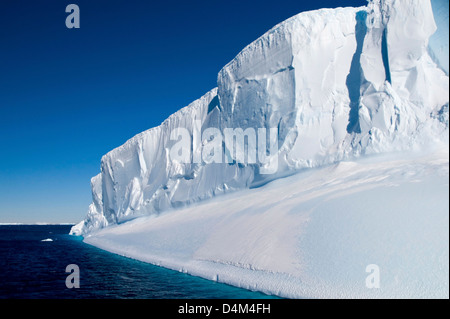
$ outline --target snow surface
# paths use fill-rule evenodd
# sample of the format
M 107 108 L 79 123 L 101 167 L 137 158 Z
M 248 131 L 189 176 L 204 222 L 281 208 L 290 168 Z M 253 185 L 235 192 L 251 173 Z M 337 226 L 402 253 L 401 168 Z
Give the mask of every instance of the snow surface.
M 448 38 L 443 37 L 446 13 L 433 16 L 439 6 L 427 0 L 370 0 L 367 7 L 327 9 L 301 13 L 277 25 L 245 48 L 219 72 L 216 88 L 171 116 L 159 126 L 137 135 L 102 158 L 100 174 L 91 179 L 93 201 L 84 220 L 72 228 L 71 234 L 84 235 L 87 242 L 114 252 L 221 281 L 290 297 L 425 296 L 448 296 L 448 268 L 428 264 L 448 255 L 448 229 L 441 222 L 448 214 L 448 182 L 448 151 L 432 159 L 442 164 L 423 168 L 425 161 L 408 161 L 408 157 L 376 164 L 365 162 L 366 156 L 429 149 L 448 144 L 449 76 L 443 59 L 448 53 Z M 278 143 L 278 148 L 268 156 L 268 161 L 256 164 L 228 163 L 208 163 L 195 161 L 214 142 L 200 135 L 206 128 L 277 129 L 279 134 L 267 138 Z M 386 287 L 376 292 L 360 288 L 360 268 L 372 254 L 385 272 Z M 170 151 L 177 141 L 171 140 L 171 131 L 184 127 L 192 141 L 191 163 L 171 159 Z M 419 232 L 418 225 L 425 225 L 424 216 L 430 216 L 429 224 L 439 226 L 433 234 Z M 398 269 L 403 260 L 416 263 L 403 267 L 405 278 Z M 367 251 L 376 241 L 384 244 L 374 248 L 373 254 Z M 334 194 L 332 198 L 324 197 L 328 190 Z M 278 179 L 300 173 L 283 181 Z M 270 186 L 258 187 L 272 181 Z
M 86 236 L 85 242 L 118 254 L 205 278 L 271 294 L 293 298 L 449 298 L 449 196 L 449 167 L 448 150 L 430 155 L 405 154 L 394 157 L 372 157 L 357 161 L 345 161 L 322 168 L 306 170 L 302 173 L 272 182 L 261 187 L 230 194 L 158 216 L 142 217 L 120 225 L 110 226 Z M 368 289 L 365 284 L 366 266 L 374 263 L 380 267 L 380 289 Z

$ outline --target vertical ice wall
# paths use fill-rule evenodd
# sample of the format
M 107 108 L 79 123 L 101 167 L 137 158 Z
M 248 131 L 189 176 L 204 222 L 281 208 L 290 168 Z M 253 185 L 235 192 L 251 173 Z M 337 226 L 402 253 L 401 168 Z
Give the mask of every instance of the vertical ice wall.
M 429 49 L 432 56 L 435 62 L 445 71 L 448 76 L 449 72 L 449 0 L 431 0 L 432 8 L 435 20 L 437 25 L 439 26 L 437 30 L 431 37 L 429 41 Z
M 302 13 L 279 24 L 245 48 L 219 72 L 216 89 L 171 116 L 159 126 L 139 134 L 102 158 L 101 174 L 92 180 L 93 201 L 86 219 L 72 229 L 72 233 L 82 234 L 109 224 L 119 223 L 138 216 L 153 214 L 214 196 L 227 191 L 245 188 L 303 168 L 318 166 L 365 153 L 383 152 L 407 149 L 419 144 L 448 139 L 448 77 L 428 54 L 428 39 L 436 29 L 430 2 L 426 0 L 371 0 L 367 7 L 328 9 Z M 212 127 L 222 131 L 227 128 L 277 129 L 277 150 L 266 164 L 219 163 L 204 163 L 201 151 L 212 143 L 210 137 L 201 137 L 201 132 Z M 177 141 L 170 138 L 176 128 L 185 128 L 191 142 L 191 161 L 187 163 L 171 159 L 170 151 Z M 275 174 L 261 175 L 262 166 L 275 168 Z M 225 153 L 230 151 L 223 147 Z
M 366 147 L 365 152 L 374 152 L 387 151 L 404 147 L 411 144 L 415 137 L 424 133 L 422 124 L 427 122 L 431 114 L 439 113 L 448 102 L 448 78 L 433 62 L 428 53 L 428 39 L 436 31 L 436 27 L 430 2 L 421 0 L 374 0 L 368 4 L 366 23 L 367 27 L 361 59 L 362 79 L 359 118 L 359 122 L 361 129 L 361 145 Z M 431 123 L 431 127 L 439 123 Z

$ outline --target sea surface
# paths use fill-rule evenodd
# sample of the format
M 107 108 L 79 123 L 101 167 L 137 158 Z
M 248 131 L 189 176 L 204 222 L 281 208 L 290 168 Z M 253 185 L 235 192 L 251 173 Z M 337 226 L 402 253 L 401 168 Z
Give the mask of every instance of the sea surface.
M 131 259 L 107 252 L 84 243 L 81 238 L 68 235 L 71 225 L 0 225 L 0 298 L 23 299 L 114 299 L 118 298 L 151 299 L 251 299 L 274 298 L 261 293 L 250 291 L 188 275 Z M 66 271 L 66 267 L 72 264 L 78 265 L 79 271 L 79 288 L 66 288 L 66 278 L 75 274 Z

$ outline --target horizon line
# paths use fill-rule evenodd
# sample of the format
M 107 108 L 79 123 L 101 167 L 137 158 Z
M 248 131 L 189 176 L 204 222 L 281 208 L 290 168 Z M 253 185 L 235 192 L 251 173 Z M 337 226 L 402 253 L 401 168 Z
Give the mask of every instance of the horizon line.
M 43 222 L 37 222 L 33 223 L 23 222 L 24 223 L 18 222 L 4 222 L 6 223 L 0 222 L 0 226 L 13 225 L 75 225 L 78 223 L 73 223 L 67 222 L 61 223 Z

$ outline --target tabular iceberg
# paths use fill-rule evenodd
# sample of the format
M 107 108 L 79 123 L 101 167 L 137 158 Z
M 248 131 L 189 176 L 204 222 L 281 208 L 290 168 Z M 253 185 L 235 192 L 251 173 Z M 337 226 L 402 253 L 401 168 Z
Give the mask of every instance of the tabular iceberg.
M 178 216 L 180 224 L 185 226 L 191 216 L 195 220 L 197 215 L 187 208 L 211 198 L 226 198 L 224 194 L 256 187 L 292 174 L 374 154 L 419 150 L 425 147 L 447 147 L 449 86 L 448 69 L 448 42 L 428 41 L 438 28 L 433 16 L 436 1 L 412 0 L 371 0 L 366 7 L 327 9 L 301 13 L 279 24 L 245 48 L 218 73 L 217 86 L 199 99 L 172 115 L 159 126 L 139 134 L 104 156 L 101 162 L 101 173 L 91 180 L 93 200 L 85 220 L 72 228 L 71 234 L 88 236 L 87 241 L 110 250 L 125 254 L 133 245 L 120 249 L 120 242 L 107 237 L 117 230 L 116 239 L 120 238 L 122 223 L 138 217 L 172 218 L 158 215 L 166 211 L 177 209 L 184 212 L 185 216 L 172 212 L 168 215 Z M 277 135 L 268 137 L 267 142 L 277 144 L 276 152 L 270 152 L 265 163 L 207 162 L 193 159 L 202 157 L 213 141 L 200 133 L 209 128 L 217 128 L 220 132 L 228 128 L 276 130 Z M 288 263 L 273 264 L 274 257 L 258 257 L 242 264 L 235 255 L 227 253 L 227 247 L 211 244 L 221 242 L 216 233 L 213 240 L 201 247 L 185 249 L 191 256 L 159 263 L 175 269 L 195 262 L 194 255 L 203 260 L 221 259 L 221 263 L 244 269 L 259 266 L 266 271 L 294 275 L 291 257 L 280 258 Z M 170 133 L 182 127 L 192 140 L 190 161 L 183 162 L 171 159 L 170 150 L 176 143 Z M 332 293 L 313 294 L 314 290 L 274 288 L 252 275 L 247 276 L 261 285 L 244 284 L 249 287 L 288 296 L 337 296 Z M 137 252 L 128 255 L 155 263 L 164 259 L 163 255 L 183 248 L 165 246 L 166 253 L 151 245 L 144 249 L 135 238 L 134 246 L 146 251 L 145 257 Z M 275 240 L 265 244 L 274 247 L 274 256 L 290 250 L 297 244 L 282 244 Z M 210 276 L 211 268 L 197 265 L 187 269 L 194 274 Z M 282 206 L 288 210 L 294 208 L 279 203 L 279 198 L 273 198 L 271 204 L 276 211 Z M 258 246 L 243 246 L 249 255 L 258 254 Z M 149 237 L 154 242 L 177 243 L 176 234 L 164 241 Z M 236 238 L 247 230 L 244 226 L 235 224 Z M 220 233 L 226 237 L 233 231 L 232 223 Z M 444 173 L 448 174 L 448 161 L 440 157 Z M 238 285 L 235 277 L 225 280 L 222 275 L 222 280 Z M 228 203 L 230 213 L 238 208 Z M 262 209 L 270 216 L 278 212 Z M 279 219 L 290 219 L 279 212 Z M 191 231 L 206 235 L 194 227 Z M 217 276 L 221 272 L 213 267 L 213 271 Z M 448 197 L 441 207 L 448 206 Z M 284 221 L 279 230 L 286 230 Z M 267 217 L 270 223 L 277 219 Z M 297 219 L 291 225 L 300 225 Z M 153 230 L 149 222 L 148 233 Z M 174 218 L 173 228 L 178 229 Z M 231 151 L 224 146 L 224 153 Z M 196 209 L 208 209 L 200 205 Z M 257 231 L 254 236 L 263 236 Z

